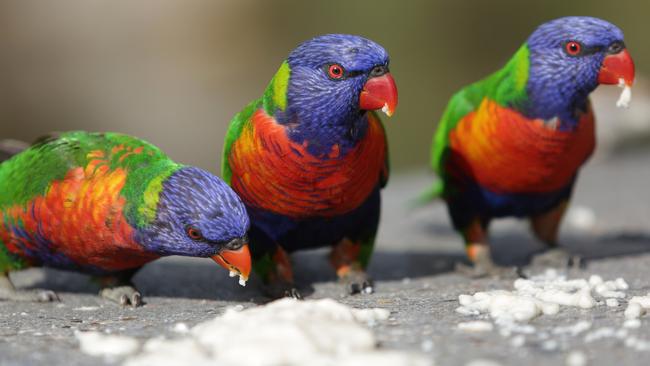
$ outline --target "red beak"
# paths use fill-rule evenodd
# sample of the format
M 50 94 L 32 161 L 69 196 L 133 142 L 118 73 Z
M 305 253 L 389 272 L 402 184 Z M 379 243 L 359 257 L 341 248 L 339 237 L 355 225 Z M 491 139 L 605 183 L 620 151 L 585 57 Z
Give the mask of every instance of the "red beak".
M 632 86 L 635 75 L 635 68 L 634 63 L 627 49 L 623 49 L 621 52 L 614 54 L 607 55 L 604 59 L 598 76 L 598 82 L 601 84 L 619 84 L 620 79 L 622 79 L 626 86 Z
M 236 250 L 225 250 L 211 257 L 214 261 L 229 271 L 235 272 L 241 276 L 245 282 L 248 278 L 251 270 L 251 257 L 248 244 L 244 244 L 242 247 Z
M 397 105 L 398 101 L 397 87 L 390 73 L 387 73 L 380 76 L 370 78 L 366 82 L 360 95 L 359 104 L 360 109 L 365 110 L 376 110 L 380 109 L 389 116 L 393 114 Z

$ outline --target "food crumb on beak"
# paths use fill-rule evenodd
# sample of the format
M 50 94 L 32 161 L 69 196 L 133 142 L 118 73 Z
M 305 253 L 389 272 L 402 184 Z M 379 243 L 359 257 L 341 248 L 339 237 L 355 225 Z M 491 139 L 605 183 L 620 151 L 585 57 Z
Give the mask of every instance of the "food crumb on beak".
M 617 102 L 616 105 L 618 107 L 628 108 L 631 100 L 631 87 L 625 83 L 624 79 L 620 78 L 618 86 L 623 88 L 623 89 Z
M 385 103 L 381 110 L 384 113 L 388 116 L 389 116 L 390 118 L 391 114 L 389 110 L 389 107 L 387 103 Z
M 243 286 L 244 288 L 246 285 L 246 283 L 247 281 L 240 273 L 239 278 L 239 285 Z

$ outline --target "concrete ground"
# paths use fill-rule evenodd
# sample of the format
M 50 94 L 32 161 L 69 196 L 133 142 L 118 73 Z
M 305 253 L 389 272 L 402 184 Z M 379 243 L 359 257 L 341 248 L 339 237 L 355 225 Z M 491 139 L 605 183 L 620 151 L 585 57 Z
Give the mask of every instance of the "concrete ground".
M 449 227 L 444 205 L 438 204 L 415 210 L 407 209 L 405 203 L 430 182 L 430 176 L 418 174 L 394 176 L 384 194 L 384 208 L 378 245 L 370 270 L 376 281 L 377 292 L 372 295 L 346 296 L 328 266 L 322 250 L 295 255 L 295 268 L 302 291 L 309 298 L 331 297 L 355 307 L 382 307 L 392 311 L 391 319 L 373 329 L 383 348 L 410 350 L 427 354 L 439 365 L 464 365 L 476 359 L 491 360 L 503 365 L 562 365 L 571 351 L 584 352 L 589 365 L 627 365 L 646 364 L 650 351 L 627 348 L 622 340 L 613 336 L 586 343 L 584 335 L 552 335 L 553 329 L 586 320 L 592 323 L 591 331 L 606 327 L 621 328 L 625 303 L 619 308 L 598 307 L 590 310 L 563 308 L 557 316 L 541 316 L 531 322 L 539 332 L 526 336 L 523 344 L 497 332 L 469 333 L 457 330 L 457 323 L 477 319 L 456 313 L 458 295 L 493 289 L 512 289 L 512 281 L 491 279 L 469 280 L 453 272 L 454 263 L 463 260 L 461 240 Z M 83 275 L 49 270 L 34 269 L 14 274 L 15 283 L 23 288 L 37 287 L 53 289 L 58 292 L 62 302 L 45 304 L 0 302 L 0 365 L 103 365 L 109 361 L 82 354 L 73 333 L 77 330 L 98 330 L 144 338 L 165 334 L 173 335 L 172 326 L 179 321 L 191 325 L 213 318 L 229 306 L 237 304 L 250 307 L 268 300 L 261 296 L 253 280 L 243 289 L 222 270 L 209 260 L 169 258 L 148 265 L 136 276 L 135 282 L 145 297 L 146 305 L 137 309 L 119 307 L 96 296 L 98 288 Z M 569 273 L 575 278 L 597 273 L 607 280 L 622 277 L 631 285 L 627 295 L 644 295 L 650 291 L 650 153 L 644 152 L 590 163 L 579 179 L 571 213 L 563 227 L 562 244 L 590 259 L 586 270 Z M 528 233 L 524 224 L 513 219 L 495 223 L 492 237 L 498 261 L 509 264 L 524 264 L 532 252 L 541 248 Z M 650 320 L 642 318 L 641 328 L 628 330 L 640 339 L 650 340 Z

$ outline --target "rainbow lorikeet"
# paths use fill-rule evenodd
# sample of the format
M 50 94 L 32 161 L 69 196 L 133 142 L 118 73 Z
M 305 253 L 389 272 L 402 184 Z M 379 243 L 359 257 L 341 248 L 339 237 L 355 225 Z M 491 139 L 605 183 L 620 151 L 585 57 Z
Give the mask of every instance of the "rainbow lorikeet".
M 569 254 L 556 246 L 559 225 L 568 202 L 579 170 L 595 148 L 594 117 L 588 96 L 600 84 L 617 84 L 625 88 L 618 103 L 627 105 L 634 76 L 634 64 L 625 46 L 621 30 L 608 22 L 590 17 L 566 17 L 547 22 L 538 27 L 502 69 L 482 80 L 463 88 L 452 97 L 442 117 L 433 141 L 432 166 L 441 179 L 429 192 L 430 196 L 440 195 L 446 200 L 453 225 L 464 237 L 468 257 L 474 263 L 473 274 L 499 273 L 500 269 L 492 262 L 487 239 L 487 230 L 491 219 L 506 216 L 527 217 L 536 236 L 552 249 L 541 258 L 567 260 Z
M 101 295 L 122 304 L 141 305 L 141 296 L 131 283 L 130 278 L 141 266 L 162 256 L 175 255 L 211 258 L 224 267 L 239 274 L 242 281 L 247 279 L 251 265 L 246 235 L 250 224 L 244 205 L 236 194 L 219 178 L 201 169 L 175 163 L 156 147 L 142 140 L 125 135 L 110 133 L 68 132 L 56 137 L 45 138 L 0 164 L 0 299 L 49 301 L 57 297 L 52 291 L 17 291 L 9 281 L 8 272 L 32 266 L 46 266 L 89 273 L 98 277 L 102 286 Z
M 381 110 L 391 116 L 397 104 L 397 89 L 388 68 L 389 60 L 387 52 L 378 44 L 362 37 L 352 35 L 333 34 L 316 37 L 299 45 L 281 65 L 260 99 L 255 100 L 232 119 L 225 141 L 222 165 L 222 176 L 242 198 L 251 218 L 250 240 L 255 270 L 269 283 L 273 295 L 300 296 L 294 286 L 294 280 L 288 253 L 298 250 L 332 245 L 331 262 L 341 280 L 346 282 L 351 293 L 372 292 L 372 284 L 365 272 L 372 250 L 378 225 L 380 206 L 380 190 L 388 180 L 388 158 L 386 137 L 381 121 L 373 110 Z

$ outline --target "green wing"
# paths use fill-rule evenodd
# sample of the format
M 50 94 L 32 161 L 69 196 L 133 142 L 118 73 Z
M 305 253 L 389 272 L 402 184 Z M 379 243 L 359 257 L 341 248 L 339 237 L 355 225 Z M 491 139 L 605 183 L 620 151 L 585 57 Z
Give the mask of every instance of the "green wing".
M 529 61 L 529 53 L 528 48 L 525 43 L 503 68 L 484 79 L 462 89 L 451 98 L 439 123 L 433 141 L 431 153 L 431 166 L 441 179 L 420 196 L 419 201 L 427 201 L 444 195 L 446 189 L 445 184 L 445 173 L 444 168 L 449 149 L 449 136 L 461 119 L 469 113 L 476 110 L 484 99 L 488 98 L 496 102 L 501 106 L 510 107 L 516 106 L 527 98 L 526 85 L 528 79 Z
M 463 89 L 455 94 L 450 100 L 440 121 L 433 141 L 431 155 L 431 164 L 433 169 L 439 176 L 443 176 L 443 171 L 445 156 L 449 146 L 449 135 L 463 117 L 477 108 L 484 96 L 481 83 L 477 83 Z
M 260 107 L 262 100 L 256 100 L 250 103 L 240 112 L 235 115 L 231 121 L 225 137 L 224 145 L 221 164 L 221 172 L 222 178 L 227 184 L 231 185 L 232 171 L 229 162 L 229 158 L 231 151 L 232 145 L 239 137 L 245 126 L 249 123 L 254 112 Z

